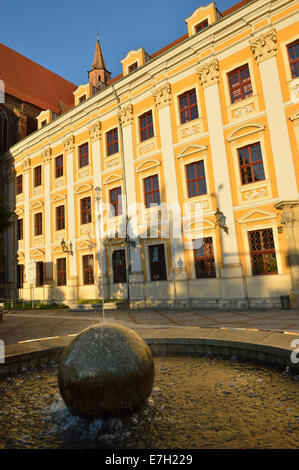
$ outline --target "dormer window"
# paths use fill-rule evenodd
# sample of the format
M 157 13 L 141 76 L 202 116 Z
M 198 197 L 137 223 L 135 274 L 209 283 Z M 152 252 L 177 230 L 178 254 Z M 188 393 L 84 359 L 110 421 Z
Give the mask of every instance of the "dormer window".
M 128 67 L 128 71 L 129 73 L 134 71 L 134 70 L 138 68 L 138 63 L 136 62 L 132 64 Z
M 85 93 L 84 95 L 82 95 L 79 99 L 79 104 L 80 104 L 85 101 L 86 101 L 87 97 Z
M 43 120 L 41 123 L 41 127 L 43 127 L 47 125 L 47 120 Z
M 195 26 L 195 33 L 197 33 L 205 29 L 209 26 L 208 20 L 207 19 L 205 20 L 204 21 L 200 23 Z

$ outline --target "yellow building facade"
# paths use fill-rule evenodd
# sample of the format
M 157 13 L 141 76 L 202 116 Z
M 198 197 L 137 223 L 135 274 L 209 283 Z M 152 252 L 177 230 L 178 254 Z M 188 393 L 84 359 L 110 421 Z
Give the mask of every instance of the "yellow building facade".
M 161 306 L 178 307 L 188 306 L 217 309 L 280 308 L 282 295 L 290 295 L 292 307 L 299 308 L 299 61 L 299 6 L 296 0 L 242 2 L 225 15 L 221 14 L 214 3 L 197 9 L 186 21 L 186 37 L 154 56 L 149 56 L 143 48 L 132 51 L 122 60 L 123 75 L 111 81 L 104 64 L 98 78 L 96 66 L 90 73 L 90 83 L 81 86 L 74 92 L 74 107 L 57 117 L 46 111 L 41 112 L 38 130 L 12 147 L 7 155 L 8 197 L 16 215 L 16 227 L 10 229 L 7 245 L 10 293 L 16 292 L 20 298 L 30 299 L 33 291 L 29 281 L 30 262 L 36 261 L 35 298 L 73 303 L 79 299 L 95 299 L 101 297 L 103 288 L 105 298 L 129 299 L 133 307 Z

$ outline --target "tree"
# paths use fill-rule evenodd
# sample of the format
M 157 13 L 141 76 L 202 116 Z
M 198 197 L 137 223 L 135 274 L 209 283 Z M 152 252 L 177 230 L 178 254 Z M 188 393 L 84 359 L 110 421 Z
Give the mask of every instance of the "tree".
M 0 234 L 4 232 L 12 223 L 12 218 L 13 212 L 9 209 L 7 204 L 4 198 L 0 194 Z

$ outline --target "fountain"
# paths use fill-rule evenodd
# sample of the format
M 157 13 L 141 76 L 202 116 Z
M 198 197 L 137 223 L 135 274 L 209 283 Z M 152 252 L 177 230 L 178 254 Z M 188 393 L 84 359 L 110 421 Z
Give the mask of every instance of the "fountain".
M 299 375 L 288 373 L 285 367 L 277 369 L 254 363 L 242 362 L 231 355 L 223 358 L 220 353 L 220 345 L 216 355 L 211 352 L 211 343 L 216 350 L 215 339 L 208 340 L 207 336 L 220 335 L 219 330 L 206 332 L 204 343 L 185 339 L 150 341 L 151 350 L 140 336 L 130 329 L 114 324 L 101 324 L 84 330 L 58 354 L 60 360 L 55 359 L 47 341 L 48 353 L 43 355 L 44 366 L 40 363 L 24 370 L 18 369 L 18 373 L 0 380 L 0 448 L 53 448 L 144 449 L 257 448 L 295 448 L 298 444 L 299 405 L 297 400 Z M 256 344 L 243 343 L 238 352 L 251 351 L 256 351 Z M 232 349 L 237 347 L 233 331 Z M 58 347 L 64 339 L 53 339 Z M 31 351 L 38 349 L 38 344 L 33 344 Z M 273 354 L 273 348 L 269 347 L 269 353 Z
M 116 416 L 131 413 L 141 407 L 151 393 L 154 380 L 154 362 L 149 348 L 143 339 L 131 329 L 115 324 L 101 324 L 84 329 L 70 344 L 63 353 L 59 363 L 58 374 L 58 382 L 61 395 L 65 403 L 73 413 L 90 418 L 109 416 Z

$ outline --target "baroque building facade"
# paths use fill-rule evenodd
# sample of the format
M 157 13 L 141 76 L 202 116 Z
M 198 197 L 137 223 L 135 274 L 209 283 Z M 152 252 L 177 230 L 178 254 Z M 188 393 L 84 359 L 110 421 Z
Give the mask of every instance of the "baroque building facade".
M 106 68 L 99 42 L 88 82 L 74 91 L 74 104 L 54 121 L 46 110 L 38 117 L 39 130 L 10 148 L 7 157 L 12 172 L 9 181 L 10 194 L 15 198 L 16 229 L 8 245 L 10 288 L 21 298 L 32 298 L 32 289 L 28 281 L 29 263 L 36 260 L 35 297 L 42 300 L 56 299 L 70 304 L 79 299 L 98 299 L 104 289 L 104 298 L 129 298 L 132 306 L 188 306 L 223 309 L 280 308 L 282 295 L 290 295 L 292 308 L 299 308 L 299 30 L 299 6 L 297 0 L 243 1 L 224 12 L 219 12 L 214 2 L 198 9 L 186 20 L 187 34 L 151 56 L 142 48 L 129 52 L 122 61 L 123 73 L 112 80 Z M 184 225 L 186 219 L 189 232 L 174 229 Z

